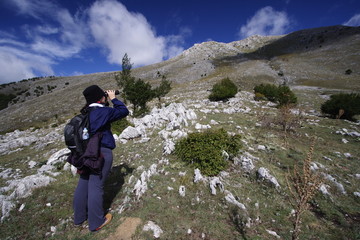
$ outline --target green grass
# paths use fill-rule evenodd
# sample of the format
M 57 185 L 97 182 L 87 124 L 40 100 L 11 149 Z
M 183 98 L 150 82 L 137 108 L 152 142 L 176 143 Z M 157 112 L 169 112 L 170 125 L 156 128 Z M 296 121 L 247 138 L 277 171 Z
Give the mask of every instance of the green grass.
M 147 133 L 151 140 L 145 143 L 136 143 L 130 140 L 125 144 L 118 143 L 114 153 L 113 169 L 105 186 L 105 208 L 111 208 L 114 216 L 113 222 L 105 230 L 93 235 L 88 230 L 74 227 L 72 220 L 72 199 L 77 179 L 68 172 L 62 172 L 56 181 L 44 188 L 36 189 L 30 197 L 18 201 L 15 208 L 11 213 L 11 217 L 3 223 L 6 228 L 1 228 L 1 236 L 5 239 L 43 239 L 50 231 L 50 226 L 56 226 L 57 232 L 49 239 L 103 239 L 115 232 L 120 223 L 120 217 L 139 217 L 144 224 L 153 220 L 164 232 L 160 239 L 201 239 L 201 234 L 205 234 L 207 239 L 274 239 L 266 230 L 273 230 L 285 240 L 291 237 L 291 215 L 290 194 L 286 184 L 285 176 L 295 163 L 303 161 L 309 149 L 311 137 L 316 137 L 313 161 L 327 167 L 320 170 L 332 175 L 344 185 L 347 195 L 342 195 L 332 183 L 326 182 L 330 187 L 331 198 L 318 193 L 311 202 L 311 208 L 304 216 L 301 237 L 305 239 L 359 239 L 359 218 L 360 206 L 359 199 L 353 196 L 353 192 L 358 191 L 358 180 L 353 175 L 360 172 L 358 164 L 360 154 L 359 139 L 334 133 L 343 128 L 360 132 L 360 126 L 341 120 L 335 120 L 312 116 L 307 116 L 301 127 L 286 134 L 278 127 L 274 126 L 264 128 L 255 124 L 260 122 L 260 115 L 267 111 L 269 116 L 276 116 L 278 110 L 274 108 L 261 108 L 267 102 L 255 103 L 250 99 L 240 103 L 253 109 L 248 113 L 236 113 L 231 115 L 222 113 L 210 113 L 206 114 L 195 109 L 198 117 L 196 121 L 202 124 L 209 124 L 212 119 L 221 124 L 212 126 L 214 129 L 223 128 L 228 132 L 240 134 L 244 143 L 242 152 L 246 151 L 259 159 L 253 161 L 256 167 L 252 173 L 244 173 L 240 166 L 232 164 L 225 170 L 229 175 L 223 179 L 225 189 L 231 192 L 248 209 L 244 211 L 225 201 L 225 194 L 218 191 L 217 195 L 211 195 L 208 183 L 193 183 L 194 168 L 178 160 L 174 155 L 162 156 L 163 143 L 158 133 L 161 129 L 147 129 Z M 44 164 L 49 156 L 44 153 L 65 147 L 61 142 L 46 147 L 40 151 L 34 151 L 30 146 L 19 152 L 1 156 L 1 168 L 20 168 L 24 176 L 34 174 L 38 166 L 32 170 L 27 168 L 28 158 Z M 142 172 L 163 158 L 170 160 L 168 165 L 157 165 L 158 173 L 148 179 L 148 191 L 136 202 L 132 189 Z M 264 181 L 258 181 L 255 172 L 260 167 L 267 167 L 282 187 L 278 190 Z M 185 102 L 193 96 L 201 102 L 203 98 L 195 94 L 195 90 L 181 94 L 182 88 L 172 89 L 170 101 Z M 321 99 L 316 100 L 316 92 L 303 90 L 298 92 L 300 104 L 312 98 L 320 103 Z M 134 239 L 152 239 L 152 233 L 142 231 L 142 224 L 134 234 Z M 132 200 L 120 215 L 118 209 L 128 195 Z M 186 187 L 186 197 L 181 197 L 177 191 L 182 184 Z M 197 89 L 205 89 L 209 86 L 200 81 L 195 84 Z M 267 151 L 256 150 L 259 144 L 267 146 Z M 220 103 L 217 108 L 222 109 L 227 107 L 227 103 Z M 23 202 L 26 206 L 22 212 L 17 211 Z M 348 159 L 342 154 L 350 152 L 353 157 Z M 0 179 L 1 186 L 6 186 L 6 179 Z M 310 107 L 316 106 L 318 102 L 308 102 Z M 187 108 L 193 108 L 193 103 L 187 102 Z M 196 131 L 193 124 L 187 130 Z M 346 144 L 342 142 L 343 137 L 348 140 Z M 185 176 L 180 176 L 179 172 L 186 172 Z M 332 161 L 326 160 L 323 156 L 330 157 Z M 46 207 L 46 203 L 51 203 L 51 207 Z M 247 222 L 251 227 L 244 227 Z M 191 234 L 187 233 L 188 229 L 192 230 Z M 128 183 L 132 175 L 133 181 Z

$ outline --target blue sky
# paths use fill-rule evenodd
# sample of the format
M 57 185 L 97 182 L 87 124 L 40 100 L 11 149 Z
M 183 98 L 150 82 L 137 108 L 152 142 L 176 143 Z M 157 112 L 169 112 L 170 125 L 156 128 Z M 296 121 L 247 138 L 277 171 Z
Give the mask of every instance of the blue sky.
M 147 65 L 165 60 L 175 56 L 197 43 L 208 41 L 215 41 L 227 43 L 243 39 L 254 34 L 263 35 L 280 35 L 303 29 L 336 25 L 360 26 L 360 0 L 275 0 L 271 1 L 261 0 L 167 0 L 19 0 L 0 0 L 0 84 L 40 76 L 68 76 L 121 70 L 121 59 L 127 52 L 135 67 Z

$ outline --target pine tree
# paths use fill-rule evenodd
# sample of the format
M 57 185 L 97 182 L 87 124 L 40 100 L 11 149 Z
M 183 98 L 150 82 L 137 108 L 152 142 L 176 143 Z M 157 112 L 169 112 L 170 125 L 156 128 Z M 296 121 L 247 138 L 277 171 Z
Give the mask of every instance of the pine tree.
M 165 96 L 166 94 L 170 92 L 171 88 L 171 82 L 167 80 L 166 76 L 164 75 L 162 75 L 162 79 L 160 85 L 156 88 L 152 91 L 154 91 L 154 96 L 159 99 L 159 103 L 161 103 L 161 98 Z

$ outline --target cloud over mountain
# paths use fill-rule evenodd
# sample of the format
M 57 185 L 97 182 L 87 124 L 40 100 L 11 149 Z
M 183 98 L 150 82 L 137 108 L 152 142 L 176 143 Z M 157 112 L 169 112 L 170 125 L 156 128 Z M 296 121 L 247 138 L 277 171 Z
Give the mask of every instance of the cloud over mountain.
M 276 11 L 272 7 L 268 6 L 257 11 L 253 17 L 247 21 L 246 25 L 243 25 L 240 29 L 238 35 L 241 39 L 246 38 L 253 35 L 260 35 L 264 36 L 269 35 L 280 35 L 285 34 L 290 27 L 291 22 L 286 12 Z
M 89 10 L 89 25 L 92 34 L 96 41 L 102 48 L 106 49 L 108 62 L 113 63 L 120 64 L 125 53 L 128 53 L 135 65 L 146 65 L 162 61 L 164 58 L 171 57 L 180 53 L 184 50 L 181 45 L 183 42 L 181 35 L 173 36 L 157 36 L 156 32 L 143 15 L 139 13 L 129 12 L 123 4 L 113 0 L 96 1 Z
M 358 14 L 356 14 L 347 21 L 348 22 L 343 23 L 343 25 L 350 26 L 360 26 L 360 13 Z
M 11 34 L 4 31 L 0 32 L 0 68 L 8 70 L 0 72 L 0 83 L 15 81 L 36 76 L 54 75 L 53 65 L 63 60 L 81 56 L 83 50 L 94 47 L 103 49 L 109 63 L 121 65 L 122 58 L 127 52 L 136 66 L 151 64 L 176 56 L 183 51 L 184 39 L 188 34 L 190 30 L 181 30 L 178 35 L 160 36 L 142 14 L 128 11 L 124 5 L 115 0 L 99 0 L 95 2 L 88 9 L 79 9 L 73 14 L 53 1 L 41 0 L 28 1 L 24 0 L 6 0 L 7 6 L 13 8 L 19 16 L 30 18 L 29 23 L 22 26 L 21 33 L 24 37 L 20 39 L 19 34 Z

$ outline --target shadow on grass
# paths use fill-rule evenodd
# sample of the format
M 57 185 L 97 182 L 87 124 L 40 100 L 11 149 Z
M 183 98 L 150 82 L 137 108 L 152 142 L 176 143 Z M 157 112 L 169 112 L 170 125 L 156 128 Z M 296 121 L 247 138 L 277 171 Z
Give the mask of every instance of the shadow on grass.
M 110 208 L 112 203 L 116 196 L 120 191 L 125 181 L 125 177 L 133 172 L 134 168 L 130 168 L 127 164 L 123 164 L 116 166 L 112 167 L 112 169 L 108 177 L 105 182 L 104 187 L 104 195 L 103 206 L 106 210 Z
M 231 208 L 229 215 L 231 221 L 234 225 L 236 229 L 241 236 L 244 240 L 247 240 L 246 234 L 245 217 L 243 214 L 241 214 L 239 209 L 235 208 Z

